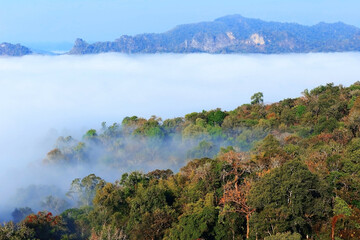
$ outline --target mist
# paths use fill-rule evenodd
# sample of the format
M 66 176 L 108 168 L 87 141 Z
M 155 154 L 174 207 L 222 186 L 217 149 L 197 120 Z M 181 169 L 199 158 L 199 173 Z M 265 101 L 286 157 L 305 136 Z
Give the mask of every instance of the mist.
M 124 117 L 134 115 L 146 118 L 155 115 L 164 119 L 183 116 L 188 113 L 219 108 L 223 110 L 231 110 L 242 104 L 250 102 L 250 97 L 256 92 L 263 92 L 266 104 L 287 98 L 299 97 L 303 90 L 331 82 L 347 86 L 360 80 L 360 53 L 338 53 L 324 54 L 263 55 L 244 55 L 172 54 L 138 55 L 107 54 L 83 56 L 27 56 L 19 58 L 7 57 L 0 58 L 0 182 L 0 196 L 9 196 L 0 198 L 0 220 L 5 219 L 1 214 L 7 209 L 7 213 L 15 207 L 23 207 L 11 200 L 18 190 L 33 185 L 45 185 L 57 192 L 67 190 L 72 179 L 94 173 L 105 179 L 110 181 L 120 177 L 122 172 L 116 169 L 101 168 L 97 165 L 72 167 L 44 166 L 41 162 L 54 145 L 58 136 L 71 136 L 79 140 L 88 129 L 99 129 L 101 122 L 106 121 L 110 125 L 115 122 L 120 123 Z

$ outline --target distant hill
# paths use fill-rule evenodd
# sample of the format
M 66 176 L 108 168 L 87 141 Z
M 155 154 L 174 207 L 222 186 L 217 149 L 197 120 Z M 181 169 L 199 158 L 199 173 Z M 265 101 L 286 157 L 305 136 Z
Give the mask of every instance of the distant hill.
M 32 51 L 28 48 L 19 44 L 16 44 L 6 43 L 5 42 L 0 44 L 0 56 L 4 55 L 9 56 L 21 56 L 25 55 L 32 54 Z
M 356 27 L 339 22 L 335 23 L 320 23 L 313 26 L 306 26 L 294 23 L 290 23 L 268 22 L 257 19 L 246 18 L 239 15 L 230 15 L 215 20 L 211 22 L 203 22 L 192 24 L 180 25 L 166 32 L 158 34 L 141 34 L 133 36 L 124 35 L 112 42 L 98 42 L 90 44 L 81 39 L 77 39 L 73 48 L 69 53 L 72 54 L 92 54 L 108 52 L 135 53 L 155 53 L 159 52 L 186 53 L 198 52 L 215 53 L 295 53 L 318 52 L 333 52 L 356 51 L 360 51 L 360 29 Z

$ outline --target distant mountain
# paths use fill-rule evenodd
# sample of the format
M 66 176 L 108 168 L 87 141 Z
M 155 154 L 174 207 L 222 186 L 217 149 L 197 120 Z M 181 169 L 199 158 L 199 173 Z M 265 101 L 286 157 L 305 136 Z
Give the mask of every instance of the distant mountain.
M 328 52 L 360 51 L 360 29 L 356 27 L 339 22 L 330 24 L 326 23 L 322 23 L 312 26 L 306 26 L 294 23 L 290 23 L 268 22 L 257 19 L 246 18 L 239 15 L 230 15 L 215 20 L 211 22 L 203 22 L 192 24 L 180 25 L 169 31 L 158 34 L 141 34 L 134 36 L 130 36 L 124 35 L 112 42 L 98 42 L 90 44 L 81 39 L 77 39 L 73 48 L 69 53 L 72 54 L 92 54 L 108 52 L 135 53 L 155 53 L 159 52 L 186 53 L 196 52 L 217 53 L 287 53 Z
M 14 56 L 21 56 L 25 55 L 32 54 L 32 51 L 28 48 L 19 44 L 13 45 L 15 44 L 5 43 L 5 42 L 0 44 L 0 57 L 1 55 Z

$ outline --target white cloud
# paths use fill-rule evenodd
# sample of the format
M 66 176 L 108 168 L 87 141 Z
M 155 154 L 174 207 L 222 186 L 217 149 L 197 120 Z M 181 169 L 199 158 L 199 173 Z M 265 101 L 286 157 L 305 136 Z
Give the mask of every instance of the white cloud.
M 263 91 L 266 102 L 274 102 L 286 98 L 299 96 L 304 89 L 331 82 L 348 85 L 360 79 L 360 53 L 345 53 L 343 54 L 307 54 L 285 55 L 212 55 L 204 54 L 182 55 L 124 55 L 114 54 L 83 56 L 29 56 L 21 58 L 0 58 L 0 111 L 2 116 L 0 120 L 0 151 L 0 159 L 2 166 L 14 161 L 19 162 L 18 151 L 12 152 L 14 148 L 34 148 L 34 144 L 45 137 L 51 129 L 56 129 L 60 135 L 64 132 L 78 134 L 85 129 L 98 127 L 102 121 L 113 122 L 120 122 L 124 116 L 133 115 L 148 117 L 154 114 L 164 118 L 180 116 L 190 112 L 219 107 L 230 110 L 248 101 L 254 92 Z M 37 156 L 20 157 L 27 162 Z

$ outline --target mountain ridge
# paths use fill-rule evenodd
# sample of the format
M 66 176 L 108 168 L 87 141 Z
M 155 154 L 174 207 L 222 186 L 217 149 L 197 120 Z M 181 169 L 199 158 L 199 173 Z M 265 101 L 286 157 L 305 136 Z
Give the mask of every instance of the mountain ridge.
M 217 54 L 240 53 L 255 53 L 270 54 L 293 53 L 326 52 L 339 52 L 360 51 L 360 28 L 340 22 L 329 23 L 321 22 L 311 26 L 303 25 L 298 23 L 288 22 L 265 21 L 257 18 L 247 18 L 237 14 L 217 18 L 212 21 L 206 21 L 194 23 L 178 25 L 171 29 L 162 33 L 146 33 L 129 36 L 130 35 L 122 35 L 118 38 L 112 41 L 101 41 L 93 43 L 89 43 L 80 38 L 76 40 L 71 50 L 64 54 L 72 54 L 77 55 L 116 52 L 128 54 L 137 53 L 204 53 Z M 40 54 L 51 55 L 48 51 L 34 50 L 19 44 L 13 44 L 4 42 L 0 44 L 0 56 L 22 56 L 32 54 Z
M 215 53 L 296 53 L 319 52 L 335 52 L 360 51 L 360 29 L 354 26 L 346 24 L 342 22 L 330 23 L 321 22 L 312 26 L 307 26 L 296 23 L 285 23 L 248 18 L 236 14 L 218 18 L 210 22 L 203 22 L 179 25 L 169 30 L 162 33 L 150 33 L 138 34 L 133 36 L 123 35 L 113 41 L 97 42 L 90 44 L 80 38 L 76 40 L 75 44 L 69 54 L 92 54 L 109 52 L 132 53 L 190 53 L 194 52 Z

